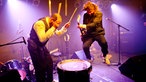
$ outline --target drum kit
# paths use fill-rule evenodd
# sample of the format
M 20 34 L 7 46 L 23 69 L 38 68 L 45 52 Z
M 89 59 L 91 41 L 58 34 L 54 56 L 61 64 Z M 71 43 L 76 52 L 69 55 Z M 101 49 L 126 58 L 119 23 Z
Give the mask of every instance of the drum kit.
M 21 63 L 20 61 L 16 59 L 8 60 L 7 62 L 3 63 L 0 69 L 0 72 L 3 72 L 4 73 L 11 70 L 17 70 L 20 75 L 20 79 L 23 81 L 26 80 L 31 81 L 29 80 L 34 80 L 34 69 L 30 56 L 28 57 L 23 59 L 23 60 Z
M 16 59 L 12 59 L 5 62 L 6 63 L 0 62 L 0 71 L 1 75 L 5 74 L 10 71 L 15 70 L 17 70 L 20 76 L 20 78 L 22 81 L 27 80 L 32 81 L 30 82 L 35 82 L 34 79 L 35 81 L 34 76 L 34 69 L 30 56 L 26 57 L 22 56 L 22 60 L 21 58 L 22 61 L 20 61 Z M 26 44 L 25 38 L 21 36 L 21 37 L 19 37 L 16 39 L 10 42 L 11 43 L 0 44 L 0 48 L 1 47 L 14 44 L 22 43 Z M 17 41 L 17 42 L 15 41 L 19 39 L 22 38 L 23 41 Z
M 90 72 L 92 71 L 92 67 L 90 63 L 91 62 L 85 61 L 87 60 L 75 59 L 67 59 L 63 60 L 59 62 L 58 61 L 57 68 L 58 78 L 59 82 L 90 82 Z M 26 58 L 25 58 L 23 62 L 21 62 L 15 59 L 10 60 L 3 64 L 3 66 L 1 68 L 1 72 L 5 72 L 6 71 L 15 69 L 18 70 L 19 73 L 21 77 L 20 77 L 22 81 L 25 79 L 29 80 L 27 81 L 35 82 L 34 71 L 35 71 L 31 60 L 30 56 Z

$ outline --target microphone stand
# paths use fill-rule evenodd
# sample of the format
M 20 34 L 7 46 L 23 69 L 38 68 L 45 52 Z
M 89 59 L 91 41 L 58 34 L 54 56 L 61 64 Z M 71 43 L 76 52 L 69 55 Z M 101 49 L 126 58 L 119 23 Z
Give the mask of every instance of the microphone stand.
M 21 43 L 27 44 L 26 43 L 24 39 L 22 40 L 24 41 L 12 42 L 4 44 L 1 44 L 0 47 L 8 45 L 16 44 Z M 21 62 L 23 62 L 24 62 L 24 55 L 22 59 L 21 57 Z M 23 60 L 23 61 L 22 61 L 22 60 Z
M 20 43 L 24 43 L 24 41 L 20 41 L 18 42 L 8 43 L 0 45 L 0 47 L 8 45 L 16 44 Z
M 120 41 L 121 37 L 120 39 L 120 28 L 122 28 L 128 31 L 130 30 L 117 23 L 110 19 L 107 19 L 118 26 L 118 55 L 119 53 L 118 57 L 119 55 L 118 62 L 117 64 L 112 64 L 114 65 L 118 65 L 116 66 L 120 65 L 121 65 L 120 59 L 121 61 L 120 56 L 121 56 L 120 45 L 121 42 Z

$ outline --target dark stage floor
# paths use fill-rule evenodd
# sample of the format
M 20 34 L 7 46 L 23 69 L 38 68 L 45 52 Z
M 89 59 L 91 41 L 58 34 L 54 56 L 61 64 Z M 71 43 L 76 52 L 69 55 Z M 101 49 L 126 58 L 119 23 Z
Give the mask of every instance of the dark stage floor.
M 119 69 L 117 68 L 121 65 L 111 65 L 109 66 L 102 62 L 102 58 L 99 56 L 97 57 L 95 57 L 94 62 L 92 64 L 92 71 L 90 73 L 90 82 L 134 82 L 133 80 L 126 76 L 122 74 L 121 73 Z M 60 73 L 56 73 L 55 72 L 54 77 L 55 82 L 59 82 L 58 79 L 59 79 L 58 76 Z M 122 62 L 120 63 L 122 63 L 128 59 L 128 57 L 120 57 L 122 58 Z
M 90 63 L 86 61 L 84 62 L 80 62 L 80 61 L 76 62 L 76 61 L 72 63 L 67 63 L 65 62 L 69 62 L 71 61 L 62 62 L 62 61 L 67 60 L 71 60 L 74 58 L 70 57 L 70 59 L 65 58 L 64 60 L 63 58 L 65 57 L 60 57 L 62 59 L 61 62 L 62 63 L 58 62 L 60 63 L 57 62 L 56 70 L 55 68 L 54 71 L 54 80 L 55 82 L 59 82 L 60 78 L 59 76 L 68 73 L 69 75 L 66 76 L 60 79 L 68 78 L 69 79 L 69 82 L 74 82 L 74 81 L 71 81 L 77 78 L 82 79 L 86 79 L 90 81 L 88 81 L 87 82 L 91 81 L 89 82 L 135 82 L 134 80 L 122 74 L 120 70 L 119 69 L 120 66 L 131 57 L 127 57 L 127 55 L 121 55 L 120 60 L 121 58 L 120 63 L 122 64 L 118 65 L 114 63 L 117 62 L 119 57 L 117 56 L 119 55 L 113 55 L 112 59 L 111 60 L 112 65 L 107 65 L 104 63 L 103 62 L 102 57 L 99 55 L 94 54 L 94 56 L 93 54 L 94 60 L 92 64 L 90 64 Z M 80 57 L 79 57 L 80 56 L 78 55 L 83 56 L 82 54 L 73 54 L 77 56 L 80 58 L 75 59 L 77 60 L 81 60 L 80 59 L 84 61 L 85 60 Z M 89 70 L 88 73 L 85 68 L 89 68 L 92 67 L 92 71 L 88 74 Z M 80 75 L 83 73 L 86 73 L 83 75 L 88 75 L 86 76 L 88 77 Z M 66 73 L 66 68 L 69 69 L 68 68 L 71 70 L 68 71 L 67 69 L 67 72 Z M 57 69 L 60 69 L 61 72 L 58 72 Z M 82 70 L 82 72 L 78 71 L 75 70 Z M 60 61 L 59 56 L 58 58 L 57 56 L 57 60 L 59 59 Z M 78 75 L 73 75 L 74 73 Z M 56 60 L 54 57 L 53 60 Z M 69 71 L 73 71 L 73 73 Z M 76 81 L 75 82 L 79 82 L 80 81 Z M 82 81 L 82 82 L 86 82 L 86 81 Z M 79 65 L 79 62 L 81 63 Z M 71 78 L 72 80 L 70 81 Z M 68 81 L 64 81 L 67 82 L 68 82 Z M 63 80 L 62 82 L 64 82 Z M 62 74 L 61 73 L 62 71 Z
M 104 64 L 100 63 L 102 64 L 93 64 L 93 68 L 90 74 L 90 82 L 134 82 L 134 81 L 120 73 L 120 71 L 119 71 L 117 66 L 108 66 Z M 54 74 L 54 79 L 56 82 L 60 82 L 58 80 L 58 74 L 56 74 L 58 73 Z

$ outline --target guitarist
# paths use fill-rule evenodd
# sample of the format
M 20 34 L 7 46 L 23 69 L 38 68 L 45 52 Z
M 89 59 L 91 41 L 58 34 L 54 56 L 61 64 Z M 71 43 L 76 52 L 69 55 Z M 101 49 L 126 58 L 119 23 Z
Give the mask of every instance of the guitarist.
M 91 45 L 94 41 L 98 42 L 98 43 L 101 48 L 101 50 L 103 54 L 104 62 L 108 65 L 110 64 L 110 60 L 111 56 L 108 51 L 108 45 L 106 40 L 104 36 L 105 35 L 105 31 L 102 25 L 102 13 L 103 12 L 99 11 L 98 6 L 94 3 L 90 1 L 88 1 L 84 4 L 83 9 L 83 10 L 87 11 L 86 12 L 83 17 L 83 24 L 79 24 L 78 22 L 78 28 L 84 33 L 80 33 L 82 34 L 81 37 L 83 44 L 83 51 L 85 52 L 86 58 L 90 61 L 88 62 L 93 62 L 93 58 L 91 58 L 91 55 L 89 50 Z

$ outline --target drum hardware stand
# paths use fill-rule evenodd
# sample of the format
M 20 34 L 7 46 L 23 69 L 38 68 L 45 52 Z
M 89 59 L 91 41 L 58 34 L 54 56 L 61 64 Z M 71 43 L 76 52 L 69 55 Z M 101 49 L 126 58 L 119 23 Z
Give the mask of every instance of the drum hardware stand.
M 121 57 L 120 59 L 121 54 L 120 47 L 121 49 L 120 44 L 121 42 L 120 41 L 121 37 L 120 39 L 120 28 L 122 28 L 128 31 L 130 30 L 126 28 L 119 24 L 115 22 L 109 18 L 106 18 L 106 20 L 108 20 L 113 23 L 117 25 L 118 27 L 118 55 L 119 53 L 118 57 L 119 56 L 117 65 L 116 63 L 111 63 L 111 65 L 115 65 L 116 66 L 121 65 L 121 61 L 120 63 Z
M 69 45 L 68 45 L 70 38 L 69 34 L 67 34 L 64 36 L 64 40 L 66 45 L 66 51 L 67 59 L 69 59 Z
M 52 56 L 57 58 L 57 61 L 56 59 L 54 63 L 53 61 L 53 67 L 54 71 L 53 74 L 56 74 L 57 73 L 56 69 L 57 71 L 57 66 L 58 62 L 62 61 L 61 54 L 62 56 L 61 52 L 57 52 L 59 51 L 52 53 Z

